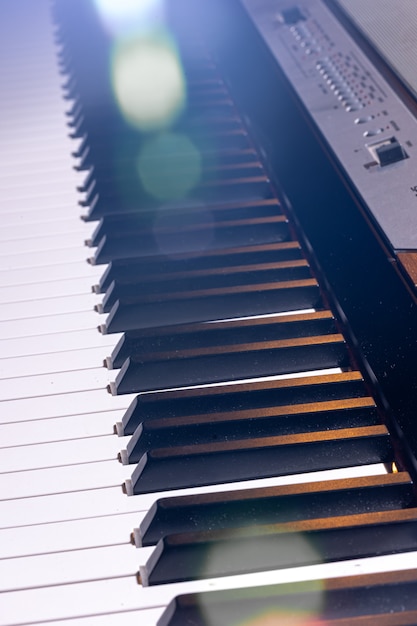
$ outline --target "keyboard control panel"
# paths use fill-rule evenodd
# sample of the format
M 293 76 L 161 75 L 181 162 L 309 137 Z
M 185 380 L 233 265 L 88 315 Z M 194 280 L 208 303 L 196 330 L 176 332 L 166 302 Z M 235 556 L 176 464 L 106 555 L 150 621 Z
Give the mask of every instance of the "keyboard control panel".
M 417 250 L 417 169 L 416 164 L 417 120 L 322 0 L 300 0 L 296 3 L 285 0 L 242 0 L 245 8 L 342 166 L 367 206 L 373 221 L 393 250 Z

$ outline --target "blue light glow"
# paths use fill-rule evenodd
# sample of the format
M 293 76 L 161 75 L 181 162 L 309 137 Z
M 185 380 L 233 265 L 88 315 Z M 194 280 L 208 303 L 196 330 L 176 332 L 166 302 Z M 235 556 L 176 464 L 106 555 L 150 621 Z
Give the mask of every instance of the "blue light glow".
M 164 4 L 163 0 L 94 0 L 96 8 L 107 31 L 113 35 L 118 36 L 147 27 L 150 23 L 154 23 L 163 19 L 164 8 Z

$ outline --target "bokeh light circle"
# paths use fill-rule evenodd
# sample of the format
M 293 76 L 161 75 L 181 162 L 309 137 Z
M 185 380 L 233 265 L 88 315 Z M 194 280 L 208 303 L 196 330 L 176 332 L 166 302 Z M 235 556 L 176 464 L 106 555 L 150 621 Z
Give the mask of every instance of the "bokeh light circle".
M 172 40 L 162 32 L 155 32 L 135 36 L 119 41 L 114 48 L 112 61 L 111 76 L 114 93 L 119 107 L 126 120 L 137 128 L 143 131 L 159 130 L 169 127 L 183 110 L 186 103 L 186 83 L 181 64 L 176 48 Z
M 151 196 L 160 200 L 174 200 L 184 198 L 200 181 L 202 165 L 200 153 L 189 137 L 181 133 L 173 132 L 165 132 L 153 136 L 144 143 L 140 152 L 137 163 L 139 176 L 144 188 Z

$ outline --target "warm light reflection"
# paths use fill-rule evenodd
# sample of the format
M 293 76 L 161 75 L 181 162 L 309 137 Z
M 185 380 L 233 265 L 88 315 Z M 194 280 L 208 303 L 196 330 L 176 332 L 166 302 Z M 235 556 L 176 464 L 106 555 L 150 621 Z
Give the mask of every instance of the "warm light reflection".
M 171 132 L 167 132 L 153 136 L 145 142 L 140 152 L 137 165 L 140 179 L 144 188 L 152 196 L 160 200 L 175 200 L 183 198 L 199 183 L 201 172 L 201 157 L 198 150 L 190 139 L 184 134 Z
M 250 618 L 247 621 L 235 623 L 233 626 L 319 626 L 322 622 L 314 616 L 302 613 L 295 607 L 290 611 L 283 611 L 275 609 L 267 610 L 256 616 Z
M 113 88 L 121 112 L 130 123 L 141 130 L 147 131 L 163 129 L 169 127 L 186 106 L 186 84 L 179 57 L 173 41 L 161 31 L 122 39 L 114 48 L 111 71 Z
M 106 31 L 114 36 L 118 36 L 140 30 L 157 21 L 159 21 L 163 18 L 164 0 L 94 0 L 95 6 Z

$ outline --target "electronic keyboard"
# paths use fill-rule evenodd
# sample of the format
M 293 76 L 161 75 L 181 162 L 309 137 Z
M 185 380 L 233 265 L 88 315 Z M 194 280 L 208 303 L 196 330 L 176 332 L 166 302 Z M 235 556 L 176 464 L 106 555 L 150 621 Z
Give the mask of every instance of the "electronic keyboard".
M 1 7 L 2 86 L 0 305 L 1 378 L 0 453 L 0 624 L 10 626 L 35 624 L 172 626 L 190 624 L 417 624 L 417 519 L 412 411 L 415 383 L 405 376 L 414 347 L 413 239 L 385 229 L 388 209 L 378 214 L 378 195 L 363 193 L 364 171 L 390 187 L 403 164 L 412 173 L 414 141 L 393 130 L 361 148 L 368 166 L 342 172 L 345 146 L 323 127 L 335 124 L 322 110 L 329 93 L 317 104 L 309 89 L 287 77 L 309 40 L 309 58 L 320 53 L 318 9 L 322 31 L 337 19 L 324 3 L 282 3 L 273 12 L 273 31 L 267 31 L 271 2 L 230 3 L 225 13 L 218 3 L 167 2 L 165 8 L 148 7 L 145 19 L 116 43 L 100 4 L 77 0 L 6 0 Z M 380 299 L 392 299 L 393 343 L 404 337 L 394 356 L 390 340 L 376 353 L 372 344 L 382 325 L 371 306 L 378 285 L 351 285 L 352 274 L 375 247 L 368 271 L 383 257 L 379 282 L 392 277 Z M 287 138 L 304 137 L 294 156 L 289 144 L 275 145 L 275 128 L 249 85 L 249 74 L 260 98 L 266 82 L 273 102 L 282 83 L 288 91 L 281 99 L 283 124 L 297 114 L 299 122 Z M 336 234 L 331 245 L 326 234 L 347 206 L 352 220 L 345 240 L 358 251 L 345 275 L 339 267 L 347 253 Z M 313 216 L 307 177 L 325 162 L 333 173 L 326 189 L 318 177 Z M 148 82 L 157 91 L 173 85 L 173 107 L 159 117 L 157 96 L 141 89 Z M 334 116 L 351 121 L 359 104 L 351 94 L 338 111 L 331 93 Z M 369 319 L 360 321 L 350 296 L 358 289 L 357 310 L 369 305 Z M 314 60 L 305 73 L 322 77 L 323 61 Z M 407 118 L 404 128 L 414 133 L 408 111 L 395 100 L 393 105 Z M 272 49 L 271 36 L 280 41 L 284 51 Z M 250 63 L 266 61 L 256 76 Z M 239 37 L 248 47 L 236 53 Z M 311 118 L 299 112 L 309 107 Z

